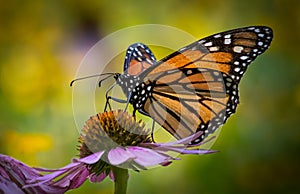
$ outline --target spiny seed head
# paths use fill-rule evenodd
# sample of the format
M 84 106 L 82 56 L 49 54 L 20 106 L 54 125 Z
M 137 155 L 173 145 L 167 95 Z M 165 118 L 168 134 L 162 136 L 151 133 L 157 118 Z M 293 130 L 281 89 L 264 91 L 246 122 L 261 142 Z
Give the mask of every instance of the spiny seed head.
M 135 118 L 126 112 L 122 110 L 115 111 L 111 111 L 97 114 L 96 116 L 92 116 L 86 123 L 79 138 L 79 144 L 80 142 L 79 151 L 80 151 L 79 158 L 85 157 L 93 153 L 101 151 L 108 151 L 116 147 L 134 146 L 140 143 L 147 142 L 151 142 L 150 134 L 150 130 L 145 130 L 144 128 L 145 124 L 140 121 L 136 122 Z

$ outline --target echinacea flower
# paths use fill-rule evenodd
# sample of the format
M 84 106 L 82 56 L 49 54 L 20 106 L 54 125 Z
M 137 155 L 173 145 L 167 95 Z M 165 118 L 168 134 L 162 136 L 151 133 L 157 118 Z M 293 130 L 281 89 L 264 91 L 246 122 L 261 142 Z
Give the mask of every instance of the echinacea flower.
M 61 168 L 52 170 L 41 168 L 30 168 L 26 166 L 33 175 L 22 180 L 18 187 L 22 189 L 42 189 L 46 188 L 49 190 L 57 188 L 56 193 L 63 193 L 68 190 L 77 188 L 81 185 L 88 179 L 92 182 L 100 182 L 108 176 L 115 182 L 115 193 L 126 193 L 126 185 L 128 177 L 128 169 L 132 169 L 136 171 L 144 170 L 150 167 L 159 165 L 163 166 L 167 166 L 174 160 L 180 160 L 178 158 L 171 156 L 170 152 L 181 154 L 207 154 L 215 152 L 198 148 L 202 143 L 195 145 L 188 144 L 201 135 L 201 131 L 191 136 L 174 142 L 166 143 L 157 143 L 153 142 L 150 136 L 150 130 L 143 129 L 145 125 L 140 121 L 137 122 L 134 117 L 121 110 L 115 111 L 105 112 L 92 117 L 86 122 L 79 140 L 79 158 L 73 159 L 71 163 Z M 121 192 L 116 192 L 116 190 L 121 190 Z
M 62 168 L 54 170 L 48 170 L 44 169 L 45 172 L 53 172 L 42 177 L 38 177 L 34 180 L 32 180 L 30 186 L 37 186 L 41 184 L 56 184 L 71 189 L 78 187 L 88 178 L 92 182 L 101 182 L 109 175 L 112 180 L 115 180 L 114 167 L 126 169 L 141 170 L 152 166 L 159 165 L 165 166 L 170 164 L 174 160 L 180 159 L 172 157 L 169 152 L 173 152 L 181 154 L 205 154 L 212 153 L 215 151 L 199 149 L 200 143 L 196 145 L 189 145 L 189 143 L 201 135 L 200 132 L 186 138 L 170 143 L 155 143 L 151 141 L 150 131 L 144 129 L 144 125 L 141 121 L 136 122 L 134 117 L 125 112 L 119 110 L 115 111 L 105 112 L 92 117 L 86 122 L 79 140 L 80 144 L 79 149 L 79 155 L 80 159 L 73 159 L 72 163 Z

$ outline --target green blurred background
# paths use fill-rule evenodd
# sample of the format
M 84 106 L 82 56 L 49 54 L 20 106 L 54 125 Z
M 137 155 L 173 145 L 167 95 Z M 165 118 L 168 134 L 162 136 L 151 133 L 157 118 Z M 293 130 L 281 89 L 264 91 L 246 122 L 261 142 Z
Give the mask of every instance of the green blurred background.
M 204 156 L 184 156 L 182 161 L 178 161 L 168 167 L 157 168 L 139 173 L 131 172 L 129 183 L 128 193 L 155 193 L 159 194 L 170 193 L 178 194 L 185 193 L 200 193 L 204 194 L 227 193 L 300 193 L 300 158 L 299 154 L 300 130 L 298 123 L 300 116 L 300 66 L 299 62 L 300 28 L 300 5 L 298 0 L 254 0 L 250 1 L 230 0 L 184 1 L 180 0 L 152 1 L 91 1 L 75 1 L 71 0 L 53 1 L 16 1 L 2 1 L 1 2 L 0 12 L 0 153 L 10 155 L 30 165 L 57 168 L 67 164 L 77 153 L 76 149 L 78 133 L 73 119 L 72 104 L 72 90 L 68 83 L 74 78 L 77 67 L 85 54 L 98 40 L 117 30 L 139 24 L 161 24 L 173 26 L 188 32 L 198 38 L 226 30 L 249 25 L 266 25 L 273 28 L 275 36 L 271 48 L 254 62 L 249 69 L 240 85 L 241 103 L 236 114 L 229 119 L 214 147 L 220 153 Z M 80 188 L 68 193 L 112 193 L 113 183 L 108 179 L 99 184 L 86 183 Z M 117 70 L 122 72 L 122 63 Z

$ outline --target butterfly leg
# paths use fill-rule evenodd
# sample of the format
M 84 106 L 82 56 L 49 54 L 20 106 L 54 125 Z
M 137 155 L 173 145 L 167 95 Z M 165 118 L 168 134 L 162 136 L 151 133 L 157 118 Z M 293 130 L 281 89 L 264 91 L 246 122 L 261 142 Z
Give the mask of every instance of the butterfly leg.
M 155 142 L 153 134 L 154 136 L 154 130 L 155 122 L 156 121 L 152 120 L 153 122 L 152 123 L 151 136 L 152 142 L 156 143 Z
M 116 84 L 112 84 L 114 85 L 111 85 L 109 89 L 107 90 L 105 94 L 106 100 L 104 111 L 108 110 L 107 109 L 108 106 L 109 108 L 109 110 L 111 110 L 111 106 L 109 102 L 109 101 L 111 98 L 111 96 L 109 96 L 109 92 L 113 89 L 114 86 L 115 88 Z
M 112 109 L 110 104 L 109 101 L 110 100 L 112 100 L 119 103 L 128 103 L 128 101 L 126 100 L 115 98 L 111 96 L 106 96 L 106 101 L 105 110 L 104 108 L 105 112 L 108 106 L 110 110 Z M 126 106 L 126 107 L 124 111 L 126 111 L 127 105 Z
M 133 115 L 134 118 L 136 115 L 136 109 L 134 109 L 133 112 L 132 116 Z
M 130 92 L 128 96 L 126 101 L 124 102 L 126 102 L 126 106 L 124 110 L 124 112 L 127 110 L 128 106 L 132 93 Z
M 109 102 L 110 97 L 109 99 L 107 96 L 104 110 L 105 112 L 107 109 L 108 106 L 110 111 L 111 110 L 111 106 Z
M 128 106 L 131 95 L 131 92 L 129 95 L 127 99 L 127 100 L 120 99 L 110 96 L 109 93 L 113 88 L 116 84 L 113 85 L 107 90 L 105 95 L 106 99 L 106 102 L 104 110 L 104 111 L 108 110 L 106 109 L 109 108 L 109 110 L 113 110 L 112 109 L 111 105 L 109 101 L 112 100 L 119 103 L 126 103 L 126 108 L 125 106 L 124 112 L 126 111 Z

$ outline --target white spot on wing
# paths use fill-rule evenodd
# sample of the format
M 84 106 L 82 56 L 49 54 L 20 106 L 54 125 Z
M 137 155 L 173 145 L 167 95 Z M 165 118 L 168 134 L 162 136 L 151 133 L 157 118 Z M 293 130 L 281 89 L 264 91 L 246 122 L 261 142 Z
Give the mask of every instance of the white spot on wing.
M 231 43 L 231 39 L 225 39 L 224 42 L 224 44 L 230 44 Z
M 239 67 L 238 67 L 234 68 L 235 73 L 236 72 L 238 72 L 242 69 Z
M 215 46 L 214 47 L 210 47 L 209 50 L 212 51 L 218 51 L 219 49 L 219 47 Z
M 197 42 L 200 44 L 202 44 L 207 40 L 201 40 Z
M 219 76 L 220 73 L 216 71 L 215 71 L 212 73 L 216 76 Z
M 185 47 L 184 47 L 179 50 L 180 52 L 185 50 L 187 48 Z
M 205 46 L 212 46 L 212 42 L 208 42 L 203 45 Z
M 234 46 L 233 49 L 233 51 L 237 53 L 241 53 L 242 52 L 244 48 L 241 46 Z
M 245 60 L 249 57 L 247 56 L 241 56 L 240 58 L 241 60 Z
M 229 39 L 231 36 L 232 35 L 228 34 L 224 36 L 225 39 Z

